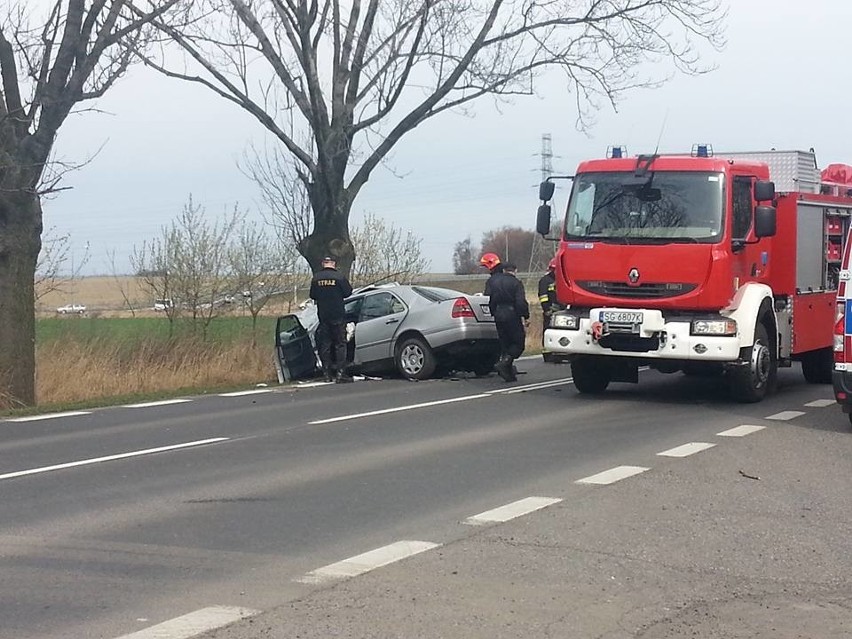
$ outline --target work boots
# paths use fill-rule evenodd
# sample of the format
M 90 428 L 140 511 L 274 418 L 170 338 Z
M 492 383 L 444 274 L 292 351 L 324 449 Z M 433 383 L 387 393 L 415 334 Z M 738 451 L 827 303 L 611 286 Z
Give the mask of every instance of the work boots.
M 502 379 L 507 382 L 512 382 L 517 380 L 512 358 L 503 355 L 500 360 L 495 365 L 495 370 Z

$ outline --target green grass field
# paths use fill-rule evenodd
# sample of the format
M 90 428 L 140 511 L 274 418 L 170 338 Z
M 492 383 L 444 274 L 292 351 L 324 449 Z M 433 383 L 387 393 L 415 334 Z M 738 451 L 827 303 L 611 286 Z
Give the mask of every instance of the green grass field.
M 168 341 L 170 337 L 169 321 L 164 317 L 108 318 L 71 316 L 38 319 L 36 325 L 36 341 L 39 346 L 60 342 L 90 343 L 95 342 L 130 343 L 140 341 Z M 208 327 L 205 341 L 224 345 L 251 338 L 252 332 L 251 317 L 223 317 L 214 319 Z M 269 342 L 273 340 L 275 317 L 258 317 L 256 335 L 258 343 Z M 188 320 L 178 319 L 174 324 L 172 337 L 180 339 L 193 336 L 202 337 L 200 324 L 194 327 Z

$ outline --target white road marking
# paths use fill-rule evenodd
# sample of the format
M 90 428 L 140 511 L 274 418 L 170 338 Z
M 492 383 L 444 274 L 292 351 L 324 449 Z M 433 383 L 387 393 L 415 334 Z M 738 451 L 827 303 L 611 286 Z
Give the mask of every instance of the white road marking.
M 475 515 L 466 519 L 465 523 L 471 525 L 479 525 L 496 522 L 505 522 L 510 520 L 547 507 L 563 501 L 559 498 L 533 497 L 528 497 L 506 505 Z
M 147 402 L 143 403 L 132 404 L 121 406 L 124 408 L 145 408 L 177 404 L 190 402 L 193 400 L 187 399 L 170 399 L 172 400 L 167 400 Z
M 764 418 L 768 420 L 773 420 L 788 421 L 805 414 L 805 412 L 799 411 L 783 411 Z
M 235 397 L 244 396 L 267 393 L 273 392 L 273 389 L 269 388 L 262 388 L 260 389 L 256 389 L 243 391 L 224 393 L 218 395 L 221 397 Z
M 64 469 L 145 455 L 187 448 L 226 441 L 230 438 L 220 437 L 208 439 L 166 446 L 135 451 L 65 463 L 31 469 L 0 474 L 0 480 L 9 479 L 24 476 L 49 472 Z
M 832 399 L 818 399 L 805 404 L 806 407 L 815 407 L 819 408 L 826 407 L 836 404 L 836 400 Z
M 573 377 L 568 377 L 555 380 L 551 380 L 533 383 L 525 385 L 508 387 L 489 391 L 485 394 L 493 395 L 498 394 L 507 394 L 520 392 L 528 390 L 535 390 L 539 388 L 551 386 L 569 384 L 573 383 Z
M 222 627 L 234 622 L 260 613 L 262 611 L 239 607 L 217 606 L 206 608 L 169 620 L 146 629 L 121 636 L 116 639 L 188 639 L 208 631 Z
M 321 381 L 317 382 L 313 382 L 297 383 L 295 388 L 312 388 L 316 387 L 329 385 L 333 385 L 335 383 L 332 381 Z
M 700 442 L 691 442 L 656 454 L 659 456 L 674 457 L 680 458 L 692 455 L 715 446 L 716 444 Z
M 354 419 L 405 411 L 434 406 L 490 397 L 486 394 L 473 395 L 422 403 L 372 411 L 313 421 L 308 423 L 314 425 L 325 424 Z
M 717 436 L 730 437 L 742 437 L 764 429 L 764 426 L 750 425 L 742 425 L 717 433 Z
M 91 414 L 91 411 L 69 411 L 65 412 L 55 413 L 37 415 L 15 418 L 11 418 L 5 421 L 18 422 L 26 422 L 49 419 L 78 416 Z
M 532 387 L 512 389 L 509 389 L 504 393 L 508 395 L 545 389 L 565 385 L 572 384 L 574 379 L 570 378 L 567 380 L 539 384 Z
M 579 480 L 574 483 L 584 484 L 605 485 L 614 483 L 621 480 L 641 473 L 650 470 L 648 467 L 629 466 L 619 466 Z
M 436 543 L 419 541 L 400 541 L 323 567 L 310 572 L 295 581 L 310 584 L 316 584 L 331 580 L 353 577 L 418 554 L 440 546 Z

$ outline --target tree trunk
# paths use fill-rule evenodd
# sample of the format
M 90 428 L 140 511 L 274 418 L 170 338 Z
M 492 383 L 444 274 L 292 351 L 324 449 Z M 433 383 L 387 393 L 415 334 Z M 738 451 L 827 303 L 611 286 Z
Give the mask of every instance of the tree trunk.
M 339 271 L 348 277 L 355 258 L 354 248 L 350 237 L 348 225 L 351 202 L 347 197 L 341 181 L 340 187 L 332 193 L 322 186 L 315 183 L 309 187 L 309 191 L 314 220 L 313 231 L 299 242 L 298 247 L 299 252 L 308 262 L 313 272 L 320 271 L 322 259 L 326 256 L 335 257 Z
M 41 248 L 42 212 L 39 196 L 27 188 L 0 194 L 0 406 L 11 407 L 30 406 L 35 404 L 35 351 L 34 282 L 37 259 Z

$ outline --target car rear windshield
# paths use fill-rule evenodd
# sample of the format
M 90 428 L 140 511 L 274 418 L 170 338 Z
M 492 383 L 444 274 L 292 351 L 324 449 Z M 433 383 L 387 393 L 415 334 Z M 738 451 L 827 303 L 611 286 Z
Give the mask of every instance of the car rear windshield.
M 431 302 L 438 302 L 450 300 L 460 297 L 462 293 L 448 289 L 434 287 L 412 286 L 412 290 Z

